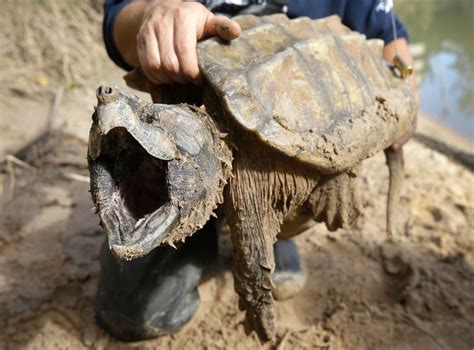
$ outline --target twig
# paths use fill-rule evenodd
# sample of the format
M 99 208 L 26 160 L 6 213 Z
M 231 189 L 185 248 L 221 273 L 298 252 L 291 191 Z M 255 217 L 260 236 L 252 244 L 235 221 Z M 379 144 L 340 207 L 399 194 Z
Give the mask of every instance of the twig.
M 38 158 L 39 155 L 44 154 L 53 146 L 48 140 L 55 134 L 49 131 L 51 130 L 45 130 L 41 132 L 29 142 L 25 145 L 20 148 L 12 154 L 16 159 L 29 162 L 34 162 L 34 159 Z M 2 170 L 5 160 L 0 162 L 0 170 Z
M 6 160 L 23 168 L 29 170 L 35 170 L 36 168 L 25 162 L 19 159 L 13 155 L 9 154 L 6 156 Z
M 80 159 L 75 160 L 61 159 L 46 159 L 44 163 L 48 165 L 52 165 L 56 167 L 73 167 L 79 169 L 87 169 L 88 167 L 87 163 L 84 160 Z
M 35 169 L 36 168 L 23 161 L 10 154 L 9 153 L 6 157 L 6 169 L 7 173 L 9 176 L 9 188 L 11 197 L 13 197 L 14 190 L 16 182 L 16 178 L 15 171 L 13 165 L 14 164 L 27 170 L 34 171 Z M 3 183 L 0 188 L 0 194 L 3 194 Z
M 62 175 L 67 178 L 73 180 L 86 183 L 90 183 L 90 181 L 89 177 L 79 174 L 68 172 L 62 172 Z
M 6 165 L 7 171 L 7 172 L 9 175 L 9 187 L 10 195 L 13 196 L 15 185 L 15 180 L 16 182 L 15 176 L 14 169 L 11 161 L 7 161 L 7 167 Z
M 290 329 L 287 329 L 284 334 L 281 338 L 279 342 L 275 347 L 274 349 L 277 350 L 283 350 L 285 346 L 286 342 L 289 337 L 290 333 Z
M 305 333 L 309 331 L 313 326 L 306 326 L 301 328 L 300 328 L 294 331 L 296 333 Z

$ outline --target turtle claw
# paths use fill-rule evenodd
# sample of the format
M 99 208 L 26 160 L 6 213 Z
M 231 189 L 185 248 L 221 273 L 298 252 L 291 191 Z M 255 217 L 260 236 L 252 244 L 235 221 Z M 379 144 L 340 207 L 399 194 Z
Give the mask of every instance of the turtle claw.
M 276 334 L 275 316 L 273 310 L 272 304 L 262 304 L 262 305 L 247 308 L 246 315 L 244 322 L 244 328 L 247 336 L 253 331 L 255 331 L 261 343 L 272 342 L 275 340 Z

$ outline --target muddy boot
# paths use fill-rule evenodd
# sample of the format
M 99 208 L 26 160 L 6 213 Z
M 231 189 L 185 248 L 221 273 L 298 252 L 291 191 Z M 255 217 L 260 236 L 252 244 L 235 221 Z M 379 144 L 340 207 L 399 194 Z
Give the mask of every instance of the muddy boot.
M 279 239 L 274 245 L 275 271 L 272 277 L 275 288 L 273 291 L 273 295 L 276 300 L 284 300 L 292 297 L 301 291 L 304 286 L 306 280 L 306 276 L 300 256 L 296 245 L 292 239 Z
M 215 260 L 217 249 L 217 240 L 214 223 L 210 221 L 204 228 L 175 249 L 169 246 L 156 248 L 146 256 L 129 262 L 120 261 L 111 253 L 105 241 L 100 254 L 101 272 L 96 301 L 96 317 L 99 324 L 118 339 L 129 341 L 137 341 L 175 332 L 182 328 L 192 317 L 196 312 L 200 302 L 197 286 L 206 264 Z

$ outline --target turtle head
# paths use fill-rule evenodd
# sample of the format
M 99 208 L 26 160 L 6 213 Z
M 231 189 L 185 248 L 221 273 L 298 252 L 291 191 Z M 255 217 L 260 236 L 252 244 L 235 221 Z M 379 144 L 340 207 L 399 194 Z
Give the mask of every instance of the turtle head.
M 230 169 L 231 155 L 212 120 L 203 110 L 185 105 L 174 105 L 152 104 L 116 86 L 101 86 L 97 91 L 98 104 L 95 109 L 89 139 L 88 159 L 90 172 L 92 197 L 102 225 L 108 236 L 109 246 L 113 253 L 121 259 L 129 260 L 145 255 L 160 244 L 173 245 L 191 235 L 208 221 L 213 211 L 222 200 L 222 194 Z

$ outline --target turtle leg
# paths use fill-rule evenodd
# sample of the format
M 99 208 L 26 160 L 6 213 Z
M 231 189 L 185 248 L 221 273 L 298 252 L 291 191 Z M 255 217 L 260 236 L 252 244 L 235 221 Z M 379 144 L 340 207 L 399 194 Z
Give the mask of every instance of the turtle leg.
M 314 220 L 318 222 L 325 222 L 328 229 L 334 231 L 340 228 L 347 228 L 355 224 L 362 211 L 362 206 L 358 180 L 355 169 L 348 172 L 332 175 L 323 176 L 320 181 L 308 199 L 308 203 L 313 215 Z
M 386 161 L 389 169 L 389 186 L 387 202 L 387 233 L 390 238 L 395 232 L 395 217 L 399 202 L 400 194 L 403 183 L 404 173 L 404 165 L 403 152 L 402 148 L 396 150 L 389 148 L 385 150 Z
M 234 287 L 239 296 L 239 309 L 246 311 L 244 326 L 248 334 L 254 329 L 262 343 L 274 340 L 276 334 L 275 317 L 273 309 L 272 283 L 271 276 L 275 268 L 273 245 L 280 227 L 279 220 L 268 199 L 266 191 L 267 186 L 258 186 L 256 179 L 251 172 L 236 172 L 235 176 L 230 182 L 226 192 L 226 218 L 230 227 L 234 253 Z

